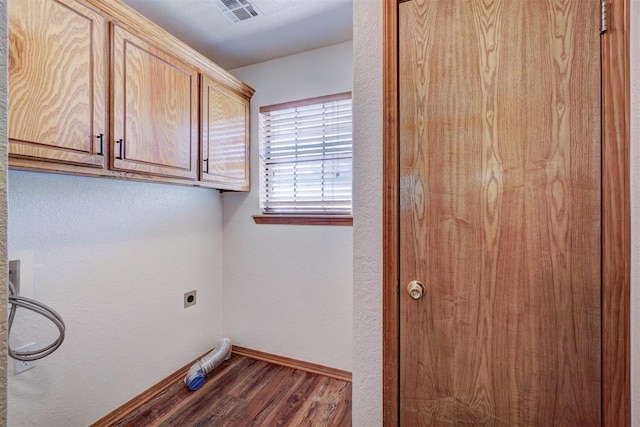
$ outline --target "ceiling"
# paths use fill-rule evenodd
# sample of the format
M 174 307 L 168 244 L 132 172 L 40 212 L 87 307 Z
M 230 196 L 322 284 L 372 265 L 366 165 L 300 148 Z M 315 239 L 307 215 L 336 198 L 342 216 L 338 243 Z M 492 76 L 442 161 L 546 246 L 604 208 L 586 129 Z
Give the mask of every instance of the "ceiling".
M 347 41 L 352 39 L 353 0 L 250 0 L 263 15 L 232 24 L 223 14 L 215 0 L 122 0 L 127 4 L 224 68 L 232 69 Z

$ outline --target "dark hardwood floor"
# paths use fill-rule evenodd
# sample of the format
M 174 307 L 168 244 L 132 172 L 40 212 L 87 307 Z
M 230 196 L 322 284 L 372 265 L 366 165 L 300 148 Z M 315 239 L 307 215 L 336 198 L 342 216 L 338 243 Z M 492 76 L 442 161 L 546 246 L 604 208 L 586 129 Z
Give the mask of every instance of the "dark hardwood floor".
M 183 382 L 176 383 L 137 411 L 118 422 L 117 426 L 294 426 L 351 426 L 351 383 L 234 354 L 231 358 L 207 376 L 205 384 L 198 391 L 190 392 Z

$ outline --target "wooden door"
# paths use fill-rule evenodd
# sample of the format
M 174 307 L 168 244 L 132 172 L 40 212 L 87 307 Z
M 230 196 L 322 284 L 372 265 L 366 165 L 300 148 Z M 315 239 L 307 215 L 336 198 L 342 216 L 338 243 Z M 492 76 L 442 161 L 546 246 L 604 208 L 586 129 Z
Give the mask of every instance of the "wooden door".
M 201 173 L 200 177 L 202 181 L 210 183 L 220 189 L 244 191 L 248 191 L 250 186 L 249 177 L 249 101 L 217 83 L 207 76 L 203 76 L 201 84 L 202 119 Z
M 11 157 L 43 160 L 96 167 L 104 167 L 104 148 L 106 127 L 106 20 L 101 14 L 74 0 L 41 0 L 37 1 L 11 0 L 8 7 L 9 25 L 9 152 Z
M 601 244 L 600 63 L 599 2 L 595 0 L 413 0 L 399 4 L 400 214 L 400 425 L 596 426 L 601 420 Z M 411 280 L 424 282 L 424 297 L 414 301 L 405 289 Z
M 113 24 L 112 33 L 113 112 L 112 159 L 113 169 L 162 176 L 197 179 L 196 165 L 198 141 L 198 98 L 198 72 L 180 60 L 118 26 Z

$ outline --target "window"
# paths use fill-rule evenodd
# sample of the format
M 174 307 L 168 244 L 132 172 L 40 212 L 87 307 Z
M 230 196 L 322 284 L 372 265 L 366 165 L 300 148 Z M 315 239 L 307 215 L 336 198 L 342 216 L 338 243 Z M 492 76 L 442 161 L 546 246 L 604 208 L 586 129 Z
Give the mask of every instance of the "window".
M 263 216 L 350 217 L 352 210 L 352 112 L 351 93 L 339 94 L 260 108 L 260 205 Z

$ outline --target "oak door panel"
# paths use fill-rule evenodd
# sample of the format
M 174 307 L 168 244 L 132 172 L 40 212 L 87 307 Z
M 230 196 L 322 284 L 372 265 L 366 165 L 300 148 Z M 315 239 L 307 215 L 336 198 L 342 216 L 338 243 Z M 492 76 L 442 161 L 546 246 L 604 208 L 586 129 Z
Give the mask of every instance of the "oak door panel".
M 9 6 L 9 152 L 11 156 L 99 167 L 104 167 L 104 158 L 100 135 L 106 132 L 106 20 L 101 14 L 74 0 L 41 0 L 37 1 L 11 0 Z
M 415 0 L 400 4 L 400 279 L 403 286 L 415 278 L 425 283 L 425 297 L 414 302 L 405 291 L 400 294 L 400 425 L 599 425 L 601 409 L 600 298 L 600 196 L 600 52 L 598 3 L 581 0 L 507 0 L 485 1 Z
M 114 24 L 112 28 L 113 116 L 112 151 L 113 169 L 162 176 L 197 179 L 196 163 L 198 140 L 197 71 L 183 62 Z
M 203 76 L 201 86 L 202 117 L 201 122 L 202 129 L 201 164 L 201 180 L 214 184 L 216 188 L 231 190 L 248 191 L 250 186 L 249 175 L 249 101 L 217 83 L 207 76 Z

